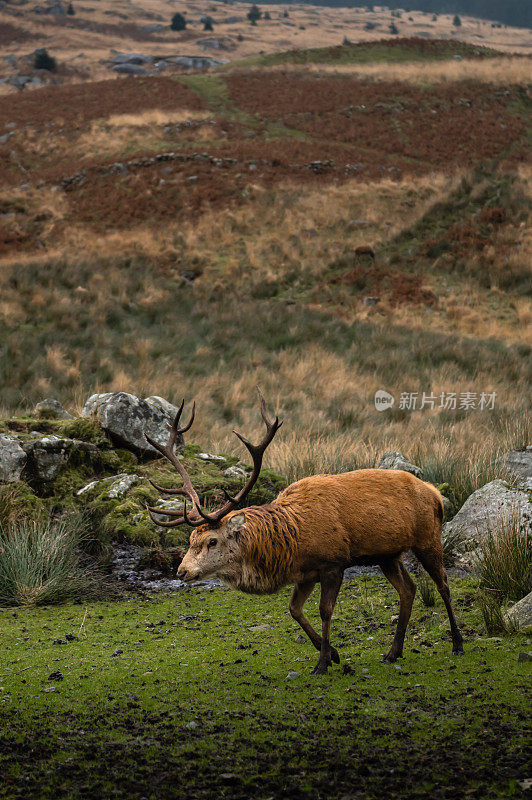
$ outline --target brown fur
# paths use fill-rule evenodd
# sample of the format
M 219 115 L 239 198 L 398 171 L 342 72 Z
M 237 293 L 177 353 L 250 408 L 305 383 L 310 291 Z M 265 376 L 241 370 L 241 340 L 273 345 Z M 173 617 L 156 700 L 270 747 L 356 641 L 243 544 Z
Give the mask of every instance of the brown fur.
M 288 583 L 296 584 L 290 610 L 321 653 L 317 671 L 322 673 L 336 654 L 329 641 L 330 618 L 345 568 L 358 564 L 378 564 L 399 593 L 401 604 L 398 630 L 387 660 L 394 660 L 402 654 L 402 646 L 415 588 L 401 562 L 402 552 L 412 549 L 435 581 L 449 612 L 455 652 L 461 652 L 461 640 L 451 608 L 443 562 L 441 531 L 443 512 L 441 495 L 435 487 L 404 471 L 368 469 L 334 475 L 319 475 L 303 479 L 287 487 L 271 504 L 232 512 L 225 517 L 218 531 L 206 525 L 198 528 L 191 534 L 191 546 L 180 567 L 180 573 L 191 579 L 216 574 L 236 588 L 251 593 L 272 593 Z M 302 606 L 317 581 L 323 586 L 320 607 L 324 634 L 319 638 L 302 612 Z

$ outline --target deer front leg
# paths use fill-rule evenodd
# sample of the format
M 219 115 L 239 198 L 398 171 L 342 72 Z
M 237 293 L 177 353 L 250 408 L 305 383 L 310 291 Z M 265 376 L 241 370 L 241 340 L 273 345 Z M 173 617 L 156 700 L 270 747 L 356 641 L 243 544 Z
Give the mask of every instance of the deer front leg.
M 289 608 L 291 616 L 295 619 L 305 632 L 316 649 L 321 651 L 322 638 L 315 630 L 310 623 L 303 611 L 304 604 L 310 595 L 315 586 L 315 580 L 301 583 L 295 585 L 290 602 Z M 340 659 L 338 653 L 334 647 L 331 647 L 331 658 L 336 663 L 340 663 Z
M 343 578 L 343 571 L 342 569 L 328 571 L 321 576 L 320 614 L 322 621 L 322 632 L 320 653 L 320 657 L 316 666 L 311 674 L 326 674 L 332 660 L 332 648 L 330 642 L 330 636 L 331 620 L 336 601 L 341 585 Z

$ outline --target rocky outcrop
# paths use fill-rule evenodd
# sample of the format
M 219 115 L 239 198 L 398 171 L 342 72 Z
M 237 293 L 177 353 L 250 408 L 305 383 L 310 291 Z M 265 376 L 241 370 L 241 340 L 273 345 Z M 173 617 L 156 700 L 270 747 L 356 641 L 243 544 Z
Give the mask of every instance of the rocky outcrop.
M 82 417 L 94 417 L 98 419 L 101 427 L 117 441 L 141 455 L 154 455 L 158 452 L 145 440 L 145 432 L 160 444 L 165 444 L 168 439 L 168 423 L 172 422 L 177 410 L 173 406 L 171 411 L 165 410 L 153 403 L 124 392 L 93 394 L 87 401 L 82 411 Z M 177 442 L 179 448 L 185 444 L 182 435 Z
M 383 455 L 378 465 L 378 468 L 385 469 L 404 470 L 414 475 L 419 478 L 423 478 L 422 470 L 417 466 L 411 463 L 400 453 L 396 451 L 390 451 Z
M 97 462 L 100 450 L 93 444 L 51 435 L 24 442 L 23 446 L 27 459 L 25 472 L 30 483 L 46 484 L 55 480 L 63 469 L 67 466 L 73 450 L 89 463 L 92 461 Z
M 16 437 L 6 436 L 0 436 L 0 483 L 10 483 L 18 481 L 26 464 L 27 456 L 20 443 Z
M 460 543 L 457 547 L 465 552 L 477 549 L 490 534 L 496 533 L 497 529 L 510 522 L 524 532 L 532 529 L 532 505 L 529 494 L 532 490 L 532 479 L 528 479 L 529 484 L 521 489 L 514 488 L 501 479 L 496 479 L 476 491 L 469 497 L 453 519 L 444 525 L 443 536 L 448 536 Z

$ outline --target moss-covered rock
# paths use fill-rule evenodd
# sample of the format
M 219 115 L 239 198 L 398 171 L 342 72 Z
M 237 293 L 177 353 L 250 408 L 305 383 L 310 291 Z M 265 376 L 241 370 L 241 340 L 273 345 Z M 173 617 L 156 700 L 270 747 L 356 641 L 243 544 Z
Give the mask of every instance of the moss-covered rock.
M 21 418 L 0 421 L 0 431 L 15 434 L 28 455 L 28 463 L 21 480 L 14 484 L 16 501 L 27 510 L 29 516 L 75 510 L 84 511 L 101 531 L 101 535 L 119 541 L 157 547 L 187 545 L 191 529 L 185 524 L 169 531 L 153 523 L 146 510 L 146 504 L 161 509 L 161 520 L 170 519 L 164 513 L 165 508 L 177 508 L 180 501 L 161 496 L 151 483 L 170 489 L 179 487 L 182 481 L 170 463 L 161 458 L 140 462 L 138 456 L 124 447 L 116 447 L 94 419 L 88 418 L 54 420 Z M 229 454 L 209 454 L 198 445 L 188 444 L 180 456 L 205 507 L 212 508 L 226 501 L 224 491 L 232 494 L 239 491 L 252 469 Z M 286 485 L 286 481 L 272 470 L 264 469 L 248 498 L 248 504 L 263 504 L 271 501 Z

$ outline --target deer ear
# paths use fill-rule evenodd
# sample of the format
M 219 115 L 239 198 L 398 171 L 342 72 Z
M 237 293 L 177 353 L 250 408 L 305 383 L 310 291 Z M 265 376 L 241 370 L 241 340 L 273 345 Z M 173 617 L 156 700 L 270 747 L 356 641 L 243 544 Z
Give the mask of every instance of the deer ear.
M 244 526 L 246 521 L 244 513 L 240 513 L 232 517 L 231 517 L 227 524 L 227 529 L 229 538 L 233 538 L 238 539 L 239 534 Z

